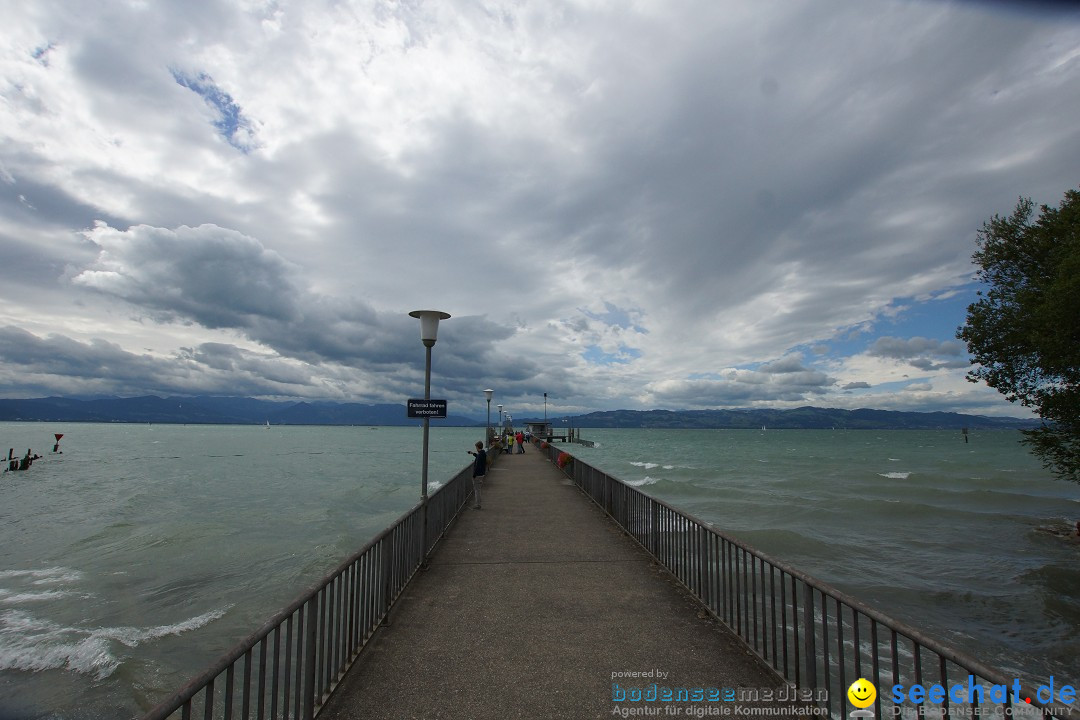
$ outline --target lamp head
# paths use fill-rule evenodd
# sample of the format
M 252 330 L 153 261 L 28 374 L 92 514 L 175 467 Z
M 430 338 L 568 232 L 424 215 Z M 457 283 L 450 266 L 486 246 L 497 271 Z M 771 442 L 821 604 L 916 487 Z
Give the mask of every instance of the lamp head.
M 486 389 L 483 391 L 486 397 L 487 402 L 490 403 L 492 399 L 494 390 L 490 389 Z
M 421 340 L 425 346 L 430 347 L 436 343 L 439 320 L 451 318 L 449 314 L 441 311 L 431 310 L 417 310 L 409 313 L 411 317 L 420 319 L 421 323 Z

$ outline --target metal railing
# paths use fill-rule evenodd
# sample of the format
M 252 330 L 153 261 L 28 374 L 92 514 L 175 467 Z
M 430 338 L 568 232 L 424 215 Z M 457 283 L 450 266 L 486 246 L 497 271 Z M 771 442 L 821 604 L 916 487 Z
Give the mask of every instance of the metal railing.
M 994 714 L 1076 718 L 1080 707 L 1055 701 L 1053 693 L 1008 676 L 902 622 L 897 621 L 838 590 L 583 462 L 569 455 L 551 443 L 537 443 L 571 480 L 675 577 L 716 618 L 730 629 L 771 669 L 801 692 L 796 697 L 823 705 L 832 717 L 845 717 L 848 686 L 863 677 L 878 690 L 873 709 L 876 717 L 976 717 Z M 927 691 L 916 703 L 915 685 Z M 895 687 L 899 685 L 902 696 L 898 702 Z
M 194 712 L 206 719 L 311 720 L 331 694 L 433 548 L 437 545 L 472 493 L 471 463 L 430 496 L 426 505 L 427 529 L 424 533 L 425 506 L 420 502 L 393 524 L 208 668 L 144 716 L 142 720 L 163 720 L 179 713 L 182 720 L 189 720 Z M 499 453 L 490 452 L 490 463 Z

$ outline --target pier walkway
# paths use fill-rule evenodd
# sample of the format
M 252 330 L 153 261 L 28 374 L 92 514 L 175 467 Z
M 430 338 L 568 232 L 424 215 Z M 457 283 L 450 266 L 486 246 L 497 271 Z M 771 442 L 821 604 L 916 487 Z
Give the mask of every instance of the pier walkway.
M 428 569 L 420 572 L 404 592 L 387 625 L 379 631 L 319 714 L 320 720 L 428 718 L 617 718 L 625 708 L 637 716 L 696 717 L 733 713 L 733 702 L 616 702 L 613 688 L 646 688 L 653 683 L 672 688 L 780 688 L 783 683 L 708 613 L 534 447 L 524 454 L 502 455 L 486 477 L 482 510 L 466 509 L 433 554 Z

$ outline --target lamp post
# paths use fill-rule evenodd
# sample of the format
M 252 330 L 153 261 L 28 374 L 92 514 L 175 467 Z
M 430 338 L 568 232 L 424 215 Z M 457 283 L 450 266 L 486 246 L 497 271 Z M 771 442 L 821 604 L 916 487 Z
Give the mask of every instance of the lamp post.
M 490 422 L 490 412 L 492 396 L 494 391 L 491 389 L 484 389 L 484 393 L 486 397 L 487 407 L 486 434 L 485 443 L 486 447 L 490 447 L 491 443 L 492 433 Z
M 547 394 L 545 391 L 544 396 L 544 419 L 545 425 L 547 422 Z
M 426 349 L 425 380 L 425 400 L 430 400 L 431 362 L 431 348 L 436 342 L 439 321 L 450 318 L 449 314 L 441 311 L 431 310 L 418 310 L 408 313 L 412 317 L 420 319 L 421 327 L 421 340 Z M 426 415 L 423 420 L 422 479 L 421 503 L 422 507 L 422 550 L 425 562 L 427 557 L 428 547 L 427 507 L 428 499 L 428 477 L 429 431 L 430 420 Z
M 503 405 L 498 403 L 497 407 L 499 414 L 499 423 L 498 427 L 500 436 L 502 433 L 502 417 Z

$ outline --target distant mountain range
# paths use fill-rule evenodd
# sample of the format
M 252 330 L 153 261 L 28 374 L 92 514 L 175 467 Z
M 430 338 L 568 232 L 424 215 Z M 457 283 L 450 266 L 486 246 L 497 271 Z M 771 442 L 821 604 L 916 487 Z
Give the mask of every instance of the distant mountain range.
M 623 410 L 600 412 L 569 418 L 572 427 L 591 428 L 742 429 L 901 429 L 1027 429 L 1038 427 L 1041 421 L 1034 419 L 980 416 L 946 412 L 908 412 L 865 409 L 849 410 L 829 408 L 803 407 L 789 410 L 772 409 L 690 410 L 671 411 L 661 410 L 639 411 Z M 553 420 L 553 426 L 562 423 Z
M 420 424 L 420 420 L 408 418 L 405 404 L 369 404 L 317 402 L 276 402 L 245 398 L 198 396 L 161 398 L 154 396 L 81 400 L 56 397 L 33 399 L 0 399 L 0 421 L 41 421 L 220 424 L 323 425 L 358 425 L 403 426 Z M 432 422 L 452 426 L 482 426 L 484 422 L 467 417 L 448 415 L 447 419 L 440 419 Z
M 154 396 L 131 398 L 75 399 L 56 397 L 29 399 L 0 399 L 0 421 L 109 422 L 214 424 L 331 425 L 405 426 L 419 424 L 419 420 L 407 417 L 405 404 L 373 404 L 314 402 L 276 402 L 245 398 L 200 396 L 162 398 Z M 565 425 L 577 428 L 736 429 L 961 429 L 1021 429 L 1038 427 L 1040 420 L 1003 417 L 992 417 L 943 412 L 903 412 L 867 409 L 849 410 L 809 407 L 787 410 L 755 409 L 719 410 L 619 410 L 549 418 L 556 430 Z M 483 426 L 484 420 L 457 415 L 432 422 L 444 426 Z M 540 418 L 518 418 L 517 425 Z

